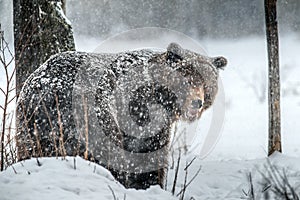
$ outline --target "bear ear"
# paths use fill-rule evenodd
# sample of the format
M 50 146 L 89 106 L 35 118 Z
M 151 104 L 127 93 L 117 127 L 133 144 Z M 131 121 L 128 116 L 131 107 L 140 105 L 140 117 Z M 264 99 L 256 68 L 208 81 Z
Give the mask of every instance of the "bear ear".
M 217 57 L 214 57 L 212 61 L 212 64 L 218 69 L 224 69 L 224 68 L 227 64 L 227 59 L 221 56 Z
M 168 59 L 176 60 L 178 59 L 182 60 L 184 57 L 185 50 L 179 45 L 176 43 L 170 43 L 167 48 L 167 51 Z

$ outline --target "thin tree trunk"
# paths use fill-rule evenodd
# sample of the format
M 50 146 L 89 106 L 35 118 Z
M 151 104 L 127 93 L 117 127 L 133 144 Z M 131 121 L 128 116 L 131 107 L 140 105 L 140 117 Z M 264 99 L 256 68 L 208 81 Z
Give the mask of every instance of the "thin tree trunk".
M 278 32 L 277 19 L 276 6 L 277 0 L 265 0 L 265 12 L 266 28 L 266 32 L 268 52 L 269 79 L 269 93 L 268 97 L 269 109 L 269 132 L 268 151 L 268 155 L 270 155 L 275 151 L 282 152 L 281 143 L 281 132 L 280 109 L 280 76 L 279 61 L 279 57 L 278 50 L 279 52 L 278 37 Z
M 66 0 L 62 0 L 62 9 L 65 15 L 66 15 Z

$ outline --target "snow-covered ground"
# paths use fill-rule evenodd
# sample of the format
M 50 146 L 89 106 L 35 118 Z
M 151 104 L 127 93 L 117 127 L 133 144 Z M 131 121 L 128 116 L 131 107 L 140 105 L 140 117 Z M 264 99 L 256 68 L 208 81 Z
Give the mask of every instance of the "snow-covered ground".
M 109 171 L 99 165 L 86 161 L 79 157 L 68 157 L 64 160 L 61 158 L 44 158 L 28 160 L 15 164 L 0 174 L 0 200 L 13 200 L 17 199 L 28 200 L 35 200 L 39 199 L 48 200 L 59 199 L 74 200 L 78 199 L 101 200 L 114 200 L 114 196 L 118 199 L 136 200 L 145 199 L 149 200 L 174 199 L 180 199 L 175 197 L 182 189 L 185 175 L 185 157 L 183 158 L 176 186 L 175 196 L 172 196 L 170 191 L 173 185 L 174 175 L 174 170 L 170 170 L 168 178 L 167 191 L 163 190 L 158 186 L 152 186 L 146 190 L 125 189 L 121 184 L 114 180 Z M 268 166 L 268 159 L 218 161 L 204 161 L 197 158 L 188 169 L 188 175 L 187 184 L 191 179 L 201 166 L 200 172 L 193 181 L 187 188 L 185 194 L 185 199 L 209 199 L 213 200 L 220 199 L 236 200 L 246 196 L 242 191 L 248 192 L 250 188 L 249 180 L 247 175 L 251 173 L 253 180 L 254 190 L 256 194 L 256 199 L 261 199 L 264 186 L 261 174 L 267 172 Z M 280 172 L 285 169 L 290 182 L 292 186 L 298 187 L 300 183 L 300 160 L 279 154 L 275 154 L 269 158 L 272 164 L 277 166 Z
M 260 182 L 262 181 L 259 170 L 263 171 L 266 160 L 268 125 L 267 116 L 267 91 L 263 88 L 267 86 L 267 58 L 265 38 L 261 37 L 250 37 L 236 40 L 204 40 L 199 42 L 210 56 L 223 55 L 228 59 L 228 66 L 220 74 L 224 89 L 225 99 L 225 119 L 222 125 L 222 130 L 211 151 L 206 157 L 198 157 L 188 169 L 188 182 L 201 166 L 199 174 L 187 189 L 185 199 L 235 199 L 240 199 L 243 195 L 242 190 L 248 191 L 249 187 L 246 174 L 251 171 L 257 191 L 261 190 Z M 115 182 L 109 172 L 97 165 L 94 171 L 95 165 L 76 157 L 76 169 L 75 171 L 73 158 L 69 157 L 66 162 L 60 159 L 50 158 L 39 159 L 43 166 L 38 167 L 35 159 L 15 164 L 15 173 L 12 166 L 0 174 L 0 199 L 110 199 L 114 199 L 110 186 L 118 199 L 123 199 L 126 193 L 126 199 L 174 199 L 170 193 L 174 177 L 174 169 L 169 170 L 167 185 L 168 192 L 161 190 L 156 185 L 145 191 L 127 190 L 121 185 Z M 280 57 L 282 88 L 282 136 L 283 154 L 277 154 L 269 158 L 272 162 L 286 169 L 292 184 L 296 186 L 300 185 L 300 125 L 298 121 L 300 114 L 300 62 L 298 56 L 300 49 L 300 35 L 291 34 L 280 37 Z M 212 117 L 212 109 L 203 115 L 200 122 L 187 129 L 191 132 L 196 132 L 196 136 L 192 138 L 193 149 L 187 155 L 182 157 L 179 180 L 177 181 L 176 194 L 181 190 L 185 174 L 184 168 L 187 161 L 198 155 L 203 147 L 201 141 L 206 138 Z M 102 41 L 92 38 L 77 38 L 77 49 L 83 51 L 93 51 Z M 190 46 L 181 45 L 189 50 Z
M 9 168 L 1 174 L 0 191 L 0 200 L 7 200 L 11 199 L 26 200 L 40 199 L 47 200 L 62 199 L 79 200 L 114 199 L 113 195 L 115 195 L 117 199 L 128 199 L 138 200 L 142 198 L 145 199 L 173 199 L 167 191 L 161 190 L 159 186 L 154 186 L 146 191 L 140 191 L 132 189 L 125 189 L 121 184 L 114 180 L 113 176 L 104 168 L 96 164 L 86 161 L 79 157 L 67 157 L 65 160 L 53 158 L 39 158 L 39 165 L 36 159 L 28 160 L 14 165 L 14 169 L 11 167 Z

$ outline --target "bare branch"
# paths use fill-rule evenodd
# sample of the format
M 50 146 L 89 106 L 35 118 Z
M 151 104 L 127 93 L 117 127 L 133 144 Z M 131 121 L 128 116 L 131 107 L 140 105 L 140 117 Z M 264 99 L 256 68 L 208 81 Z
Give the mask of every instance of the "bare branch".
M 195 156 L 186 166 L 184 169 L 185 170 L 187 170 L 197 157 Z
M 5 68 L 6 64 L 4 60 L 3 61 L 2 56 L 0 56 L 0 60 L 4 67 L 5 69 L 6 67 Z
M 184 200 L 184 196 L 186 189 L 186 185 L 188 173 L 188 170 L 187 170 L 190 165 L 189 166 L 186 162 L 185 173 L 185 175 L 183 189 L 182 188 L 183 192 L 182 190 L 182 196 L 181 194 L 180 200 Z M 191 162 L 190 163 L 191 165 Z
M 5 65 L 8 66 L 14 61 L 14 57 L 15 56 L 11 57 L 10 61 Z
M 176 196 L 178 197 L 183 191 L 184 190 L 189 186 L 198 175 L 202 168 L 202 167 L 201 165 L 193 177 L 186 185 Z
M 16 94 L 14 97 L 7 102 L 7 105 L 11 103 L 16 97 Z
M 60 133 L 59 142 L 60 152 L 64 159 L 66 156 L 66 150 L 64 145 L 63 134 L 64 136 L 63 131 L 63 125 L 62 121 L 61 114 L 59 107 L 59 104 L 58 95 L 55 95 L 56 105 L 57 112 L 58 118 L 59 131 Z
M 9 93 L 15 90 L 17 88 L 15 87 L 11 88 L 8 92 Z
M 6 94 L 2 88 L 0 86 L 0 90 L 3 94 L 4 95 L 6 96 Z
M 181 151 L 179 148 L 179 154 L 178 158 L 177 163 L 175 174 L 173 185 L 172 190 L 172 195 L 176 194 L 175 193 L 176 184 L 178 175 L 179 168 L 180 164 L 181 155 Z
M 12 164 L 11 167 L 12 167 L 15 174 L 17 174 L 17 172 Z
M 14 55 L 10 49 L 9 46 L 8 42 L 3 38 L 3 42 L 4 42 L 6 47 L 8 47 L 7 50 L 12 58 L 14 58 Z
M 12 80 L 16 71 L 16 68 L 14 68 L 12 73 L 11 73 L 10 77 L 8 81 L 8 83 L 11 83 Z

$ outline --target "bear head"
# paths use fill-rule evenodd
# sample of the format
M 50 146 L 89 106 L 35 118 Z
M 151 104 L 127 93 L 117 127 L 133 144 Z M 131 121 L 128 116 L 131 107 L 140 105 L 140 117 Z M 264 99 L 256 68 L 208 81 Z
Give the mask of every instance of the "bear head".
M 218 80 L 219 70 L 224 68 L 227 64 L 227 60 L 222 56 L 214 57 L 210 57 L 196 53 L 192 51 L 183 48 L 179 45 L 175 43 L 170 43 L 167 49 L 167 52 L 163 54 L 163 59 L 165 59 L 169 66 L 179 72 L 188 79 L 189 90 L 184 103 L 178 116 L 181 119 L 185 121 L 191 122 L 197 119 L 199 119 L 203 111 L 209 108 L 213 103 L 217 93 L 218 89 Z

